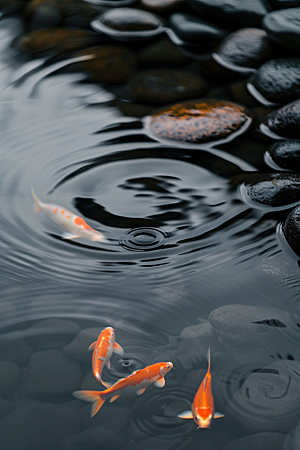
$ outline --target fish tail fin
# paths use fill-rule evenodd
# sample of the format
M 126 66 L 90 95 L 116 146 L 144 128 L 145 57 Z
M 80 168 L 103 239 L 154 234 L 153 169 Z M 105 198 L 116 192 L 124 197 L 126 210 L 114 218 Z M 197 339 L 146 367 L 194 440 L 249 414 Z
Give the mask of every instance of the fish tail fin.
M 208 370 L 206 371 L 210 372 L 211 362 L 211 355 L 210 348 L 209 346 L 207 353 L 208 365 Z
M 31 187 L 31 193 L 34 200 L 35 201 L 33 205 L 34 211 L 35 212 L 39 212 L 41 208 L 40 209 L 41 203 L 41 202 L 37 196 L 35 192 L 33 187 Z
M 93 403 L 91 410 L 90 417 L 93 417 L 100 409 L 103 405 L 105 401 L 105 400 L 102 396 L 101 392 L 97 391 L 93 391 L 84 390 L 80 391 L 77 391 L 73 392 L 73 396 L 81 400 L 82 400 Z

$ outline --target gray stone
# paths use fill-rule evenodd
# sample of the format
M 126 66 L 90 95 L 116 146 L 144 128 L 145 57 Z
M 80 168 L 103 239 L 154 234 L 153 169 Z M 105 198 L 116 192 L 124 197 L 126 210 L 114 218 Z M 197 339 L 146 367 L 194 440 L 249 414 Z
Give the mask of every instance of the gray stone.
M 285 237 L 288 243 L 295 253 L 300 257 L 300 241 L 299 237 L 300 229 L 300 207 L 298 206 L 292 210 L 286 218 L 283 224 L 282 230 Z M 300 359 L 300 351 L 299 346 L 295 355 L 296 359 Z
M 27 365 L 30 357 L 33 352 L 33 347 L 24 340 L 21 336 L 23 336 L 23 332 L 13 332 L 0 336 L 0 353 L 2 359 L 8 361 L 12 361 L 16 363 L 21 367 L 23 367 Z
M 90 328 L 84 329 L 78 333 L 78 335 L 74 338 L 70 344 L 63 348 L 63 352 L 68 356 L 79 361 L 87 364 L 91 364 L 91 358 L 92 352 L 88 350 L 89 346 L 95 341 L 96 341 L 101 331 L 101 327 L 97 328 Z
M 300 53 L 299 47 L 300 43 L 300 8 L 290 8 L 289 9 L 287 5 L 286 9 L 275 11 L 270 12 L 264 16 L 262 23 L 265 30 L 270 38 L 278 45 L 290 51 L 294 51 Z
M 291 139 L 296 139 L 300 138 L 300 100 L 297 100 L 281 108 L 277 111 L 273 113 L 268 117 L 267 121 L 267 125 L 270 130 L 280 136 Z
M 260 433 L 247 436 L 241 438 L 233 441 L 228 444 L 224 447 L 224 450 L 254 450 L 252 449 L 259 450 L 282 450 L 284 441 L 286 437 L 286 434 L 265 432 L 266 433 Z
M 212 23 L 207 22 L 190 14 L 181 13 L 172 14 L 169 19 L 171 27 L 177 36 L 181 38 L 183 41 L 192 42 L 199 44 L 217 43 L 221 41 L 225 37 L 227 33 L 224 29 L 219 27 Z
M 91 418 L 90 415 L 91 406 L 92 405 L 88 404 L 82 408 L 82 428 L 87 429 L 93 427 L 103 427 L 111 432 L 116 433 L 120 433 L 125 431 L 129 427 L 131 419 L 131 412 L 129 408 L 116 406 L 111 404 L 105 404 L 95 416 Z
M 83 431 L 80 433 L 69 436 L 62 442 L 62 450 L 97 450 L 101 449 L 110 450 L 120 449 L 124 447 L 124 441 L 120 437 L 106 429 L 102 427 L 94 427 Z
M 26 341 L 33 346 L 36 350 L 62 348 L 68 344 L 80 330 L 80 328 L 76 322 L 68 320 L 58 319 L 47 319 L 40 321 L 28 328 L 24 334 Z
M 286 170 L 300 171 L 300 141 L 293 141 L 287 140 L 289 141 L 280 141 L 273 144 L 268 150 L 269 155 L 272 161 L 278 166 Z
M 14 393 L 17 388 L 20 381 L 21 375 L 20 369 L 16 363 L 8 361 L 0 361 L 0 395 L 5 397 L 9 396 Z

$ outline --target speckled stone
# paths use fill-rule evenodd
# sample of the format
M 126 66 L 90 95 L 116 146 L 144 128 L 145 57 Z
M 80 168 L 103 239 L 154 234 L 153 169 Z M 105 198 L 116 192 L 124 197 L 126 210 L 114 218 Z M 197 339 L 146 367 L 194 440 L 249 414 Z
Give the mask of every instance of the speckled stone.
M 295 253 L 300 257 L 300 237 L 299 239 L 300 233 L 300 207 L 298 206 L 292 210 L 287 217 L 284 222 L 283 227 L 283 233 L 288 243 Z M 299 354 L 299 349 L 298 352 Z
M 97 19 L 104 25 L 110 28 L 120 31 L 145 31 L 154 30 L 159 27 L 161 23 L 157 17 L 151 13 L 144 11 L 132 8 L 115 8 L 107 11 L 100 15 Z
M 105 46 L 94 47 L 90 49 L 79 52 L 76 56 L 92 55 L 92 59 L 80 63 L 80 66 L 85 70 L 90 73 L 93 79 L 101 83 L 114 84 L 122 84 L 133 74 L 136 68 L 136 57 L 134 53 L 130 48 L 121 46 L 111 45 L 103 45 Z
M 184 5 L 184 0 L 141 0 L 140 3 L 143 7 L 144 8 L 155 13 L 162 14 L 169 13 L 173 12 Z
M 300 200 L 300 175 L 296 174 L 282 173 L 261 173 L 253 175 L 244 185 L 247 197 L 255 204 L 273 207 L 281 207 L 294 204 Z
M 288 103 L 300 97 L 300 59 L 296 58 L 279 58 L 277 59 L 271 60 L 265 63 L 258 69 L 257 73 L 251 81 L 255 88 L 269 101 L 275 103 Z
M 240 449 L 247 450 L 283 450 L 283 444 L 286 438 L 286 435 L 282 433 L 270 432 L 265 432 L 263 433 L 259 433 L 243 437 L 233 441 L 226 445 L 223 450 L 242 450 Z
M 41 29 L 33 31 L 20 38 L 17 42 L 18 47 L 22 50 L 28 50 L 32 52 L 51 50 L 58 54 L 83 48 L 93 44 L 96 40 L 95 35 L 89 31 L 63 28 L 48 28 L 46 29 Z
M 270 130 L 280 136 L 291 139 L 296 139 L 300 138 L 300 99 L 285 106 L 273 113 L 269 116 L 266 122 Z
M 300 44 L 300 8 L 291 8 L 277 11 L 270 12 L 264 16 L 263 21 L 263 26 L 269 37 L 278 45 L 291 51 L 295 51 L 300 54 L 299 46 Z
M 177 69 L 154 69 L 152 70 L 142 71 L 131 78 L 128 83 L 131 89 L 133 99 L 140 102 L 160 105 L 195 97 L 204 94 L 207 87 L 207 83 L 202 76 L 195 73 Z
M 262 1 L 258 0 L 227 0 L 226 2 L 223 0 L 188 0 L 188 4 L 202 17 L 217 23 L 219 22 L 226 23 L 226 25 L 234 28 L 251 27 L 259 27 L 261 23 L 261 20 L 268 11 L 266 4 Z
M 258 67 L 267 60 L 271 58 L 273 50 L 270 42 L 265 31 L 257 28 L 245 28 L 232 33 L 225 38 L 221 43 L 216 53 L 229 64 L 233 64 L 238 66 L 254 68 Z
M 177 104 L 157 111 L 150 116 L 150 129 L 154 134 L 160 138 L 179 142 L 196 144 L 214 142 L 226 138 L 235 132 L 239 130 L 249 121 L 249 126 L 251 121 L 251 115 L 244 107 L 234 103 L 215 99 L 201 99 Z
M 219 42 L 225 37 L 227 33 L 224 29 L 219 27 L 214 24 L 201 19 L 190 14 L 182 13 L 178 13 L 171 15 L 169 19 L 171 27 L 177 36 L 178 36 L 184 41 L 189 42 L 193 42 L 198 44 L 202 44 L 215 43 Z
M 276 165 L 284 169 L 294 171 L 300 171 L 300 141 L 280 141 L 273 144 L 268 150 L 269 155 Z

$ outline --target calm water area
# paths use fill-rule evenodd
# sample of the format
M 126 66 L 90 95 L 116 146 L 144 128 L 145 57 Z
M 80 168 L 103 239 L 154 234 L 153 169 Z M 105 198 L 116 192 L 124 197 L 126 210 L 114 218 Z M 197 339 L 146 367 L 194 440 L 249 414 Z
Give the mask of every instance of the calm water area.
M 240 439 L 250 439 L 245 448 L 296 449 L 294 431 L 300 419 L 299 291 L 300 287 L 298 257 L 287 245 L 281 231 L 281 224 L 289 211 L 285 208 L 256 207 L 245 200 L 239 179 L 265 167 L 262 155 L 260 168 L 252 157 L 236 150 L 248 137 L 237 138 L 232 151 L 224 146 L 188 148 L 172 143 L 160 142 L 148 133 L 144 118 L 156 108 L 117 98 L 116 92 L 90 80 L 84 72 L 74 69 L 78 57 L 71 54 L 60 58 L 40 56 L 32 57 L 17 50 L 13 44 L 22 27 L 20 18 L 7 16 L 0 21 L 0 239 L 1 243 L 0 356 L 0 440 L 1 450 L 29 450 L 100 449 L 106 450 L 191 449 L 222 450 Z M 103 379 L 113 382 L 157 361 L 172 361 L 175 367 L 166 377 L 166 385 L 162 390 L 150 385 L 143 395 L 124 394 L 113 404 L 107 403 L 93 419 L 89 418 L 90 405 L 71 396 L 78 389 L 103 390 L 102 386 L 92 376 L 89 346 L 106 326 L 114 327 L 117 342 L 124 348 L 124 355 L 112 355 L 111 370 L 104 368 Z M 107 238 L 107 243 L 76 239 L 63 239 L 60 229 L 44 215 L 33 211 L 32 187 L 43 202 L 56 204 L 76 213 Z M 213 421 L 211 429 L 197 429 L 193 420 L 182 420 L 176 415 L 189 408 L 207 369 L 207 349 L 211 349 L 214 400 L 216 410 L 225 414 L 224 418 Z M 256 447 L 255 438 L 265 432 L 266 447 Z M 215 310 L 228 305 L 235 305 L 221 313 Z

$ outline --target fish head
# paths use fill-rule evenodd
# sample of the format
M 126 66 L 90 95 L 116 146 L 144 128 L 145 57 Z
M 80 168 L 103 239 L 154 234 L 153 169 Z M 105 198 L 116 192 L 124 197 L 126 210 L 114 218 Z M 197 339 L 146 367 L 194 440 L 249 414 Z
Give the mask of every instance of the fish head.
M 194 416 L 194 420 L 198 426 L 198 428 L 210 428 L 211 423 L 213 418 L 213 414 L 211 408 L 204 407 L 202 408 L 196 408 L 196 409 L 193 414 Z
M 93 241 L 98 242 L 102 242 L 107 243 L 108 241 L 103 234 L 91 228 L 84 228 L 80 230 L 80 237 Z
M 105 339 L 107 339 L 114 342 L 115 340 L 115 333 L 113 328 L 111 327 L 107 327 L 101 332 L 101 336 Z
M 166 375 L 173 367 L 173 363 L 171 362 L 163 362 L 165 363 L 161 363 L 160 370 L 160 374 L 162 377 Z

